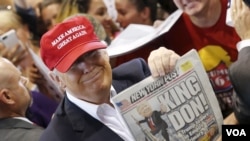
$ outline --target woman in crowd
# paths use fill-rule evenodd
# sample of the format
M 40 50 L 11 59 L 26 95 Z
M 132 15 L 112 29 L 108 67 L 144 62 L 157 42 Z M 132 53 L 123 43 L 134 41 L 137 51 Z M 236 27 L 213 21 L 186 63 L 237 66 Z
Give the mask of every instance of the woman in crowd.
M 58 15 L 58 22 L 60 22 L 64 20 L 67 17 L 74 14 L 79 13 L 83 13 L 92 16 L 100 22 L 104 28 L 106 33 L 106 36 L 104 40 L 109 44 L 112 40 L 116 37 L 120 30 L 118 26 L 116 24 L 108 14 L 107 8 L 103 1 L 104 0 L 67 0 L 62 3 L 62 7 L 61 10 Z M 101 38 L 102 40 L 104 39 L 102 38 Z

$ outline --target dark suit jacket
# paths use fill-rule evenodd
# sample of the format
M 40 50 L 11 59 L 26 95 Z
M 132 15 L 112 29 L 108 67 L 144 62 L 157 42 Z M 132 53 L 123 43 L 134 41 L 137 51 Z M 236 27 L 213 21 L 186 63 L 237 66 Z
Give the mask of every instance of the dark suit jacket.
M 40 127 L 27 122 L 20 119 L 7 118 L 5 119 L 0 119 L 0 140 L 3 141 L 38 141 L 44 129 Z
M 74 104 L 66 97 L 65 97 L 58 107 L 54 116 L 49 125 L 40 139 L 40 141 L 99 141 L 122 141 L 122 139 L 114 132 L 102 123 L 94 118 L 84 111 L 79 108 Z M 144 60 L 140 59 L 135 59 L 114 69 L 113 70 L 113 81 L 112 83 L 116 91 L 119 92 L 128 87 L 150 75 L 150 72 Z
M 166 129 L 168 126 L 166 122 L 161 118 L 162 114 L 160 111 L 153 111 L 152 115 L 151 116 L 152 119 L 154 124 L 155 124 L 157 132 L 157 133 L 162 129 Z M 145 118 L 144 120 L 140 120 L 139 123 L 142 123 L 146 122 L 150 128 L 149 122 L 149 118 Z
M 234 101 L 234 112 L 236 117 L 240 124 L 241 123 L 245 123 L 250 124 L 250 78 L 250 47 L 246 47 L 241 50 L 240 51 L 238 55 L 238 60 L 231 65 L 229 69 L 229 75 L 232 83 L 234 87 L 236 94 L 233 96 L 235 96 Z

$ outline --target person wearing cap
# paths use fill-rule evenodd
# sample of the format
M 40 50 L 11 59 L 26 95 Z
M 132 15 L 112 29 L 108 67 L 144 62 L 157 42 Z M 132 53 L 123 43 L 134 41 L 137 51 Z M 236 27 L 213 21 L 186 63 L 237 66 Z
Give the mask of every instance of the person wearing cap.
M 232 64 L 229 69 L 229 75 L 236 92 L 234 95 L 234 114 L 236 119 L 239 124 L 250 124 L 250 91 L 249 87 L 250 79 L 249 70 L 250 64 L 249 60 L 250 56 L 250 15 L 250 9 L 243 1 L 233 0 L 232 3 L 231 7 L 232 11 L 232 17 L 234 24 L 235 29 L 238 34 L 241 38 L 242 39 L 241 41 L 237 43 L 237 48 L 239 53 L 238 56 L 237 61 Z
M 28 79 L 21 75 L 20 70 L 11 62 L 7 58 L 0 57 L 0 114 L 0 133 L 1 141 L 38 141 L 41 135 L 44 130 L 43 128 L 32 123 L 26 116 L 26 112 L 28 108 L 31 103 L 31 95 L 27 89 L 27 85 Z
M 106 49 L 107 45 L 100 41 L 94 33 L 92 24 L 84 16 L 74 16 L 58 24 L 42 36 L 40 43 L 40 53 L 43 61 L 50 71 L 49 74 L 54 81 L 63 89 L 65 90 L 65 96 L 59 105 L 50 123 L 42 135 L 39 141 L 67 141 L 71 140 L 78 141 L 99 141 L 103 140 L 112 141 L 120 141 L 124 140 L 129 141 L 135 141 L 129 130 L 119 116 L 110 100 L 111 97 L 123 90 L 147 77 L 151 74 L 156 77 L 167 73 L 172 70 L 179 57 L 176 53 L 163 47 L 162 47 L 157 50 L 152 51 L 148 59 L 149 63 L 148 66 L 143 59 L 138 58 L 125 63 L 112 70 L 109 61 L 109 57 Z

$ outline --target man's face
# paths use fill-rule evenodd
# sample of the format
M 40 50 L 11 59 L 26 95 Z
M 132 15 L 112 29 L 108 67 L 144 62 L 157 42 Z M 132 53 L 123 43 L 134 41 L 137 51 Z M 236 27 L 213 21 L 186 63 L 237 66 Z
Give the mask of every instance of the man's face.
M 1 76 L 0 81 L 2 82 L 0 86 L 0 88 L 3 88 L 8 89 L 11 95 L 11 98 L 15 101 L 15 105 L 13 105 L 13 109 L 17 110 L 14 112 L 21 112 L 17 114 L 23 115 L 30 104 L 31 100 L 31 96 L 26 86 L 28 82 L 28 79 L 22 76 L 20 71 L 12 64 L 9 62 L 8 62 L 1 58 L 0 61 L 0 72 Z
M 97 49 L 99 50 L 92 51 L 84 54 L 78 58 L 66 73 L 63 73 L 57 72 L 59 75 L 61 81 L 65 87 L 66 90 L 76 97 L 80 99 L 94 103 L 100 103 L 104 102 L 101 100 L 109 100 L 109 95 L 112 79 L 112 72 L 111 67 L 109 61 L 109 57 L 105 49 Z
M 139 114 L 145 117 L 150 117 L 152 115 L 153 111 L 151 107 L 148 103 L 145 104 L 144 102 L 140 107 L 138 112 L 141 113 Z
M 209 6 L 208 5 L 209 1 L 214 1 L 212 0 L 174 0 L 174 2 L 178 8 L 182 10 L 186 13 L 191 16 L 199 15 L 204 9 L 207 9 L 205 8 Z
M 22 76 L 17 74 L 13 74 L 12 77 L 12 84 L 11 82 L 12 88 L 11 90 L 15 96 L 15 100 L 17 104 L 17 107 L 19 107 L 19 109 L 23 109 L 24 110 L 28 108 L 31 103 L 31 95 L 26 86 L 28 81 L 28 78 L 26 78 Z

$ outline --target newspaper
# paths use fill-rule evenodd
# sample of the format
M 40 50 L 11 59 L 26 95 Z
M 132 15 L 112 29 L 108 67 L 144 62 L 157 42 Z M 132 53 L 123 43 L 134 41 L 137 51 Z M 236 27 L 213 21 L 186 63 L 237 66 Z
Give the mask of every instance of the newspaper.
M 165 33 L 169 31 L 173 26 L 182 14 L 183 12 L 179 9 L 174 12 L 167 18 L 165 19 L 161 25 L 156 28 L 152 26 L 139 24 L 131 24 L 116 37 L 107 48 L 108 53 L 111 58 L 126 54 L 139 48 L 153 40 Z
M 47 83 L 43 85 L 45 85 L 45 86 L 49 92 L 49 93 L 53 94 L 52 96 L 58 101 L 62 101 L 60 100 L 64 97 L 64 93 L 63 90 L 58 87 L 60 86 L 57 86 L 49 76 L 48 71 L 49 73 L 49 71 L 48 67 L 44 64 L 40 57 L 30 48 L 28 48 L 29 52 L 31 55 L 33 59 L 35 64 L 45 79 Z
M 221 134 L 221 126 L 223 122 L 223 118 L 215 95 L 206 73 L 196 50 L 192 49 L 178 60 L 174 71 L 162 77 L 158 78 L 149 77 L 121 92 L 119 94 L 112 98 L 112 102 L 124 120 L 127 126 L 130 130 L 136 141 L 169 141 L 209 141 L 216 140 Z

